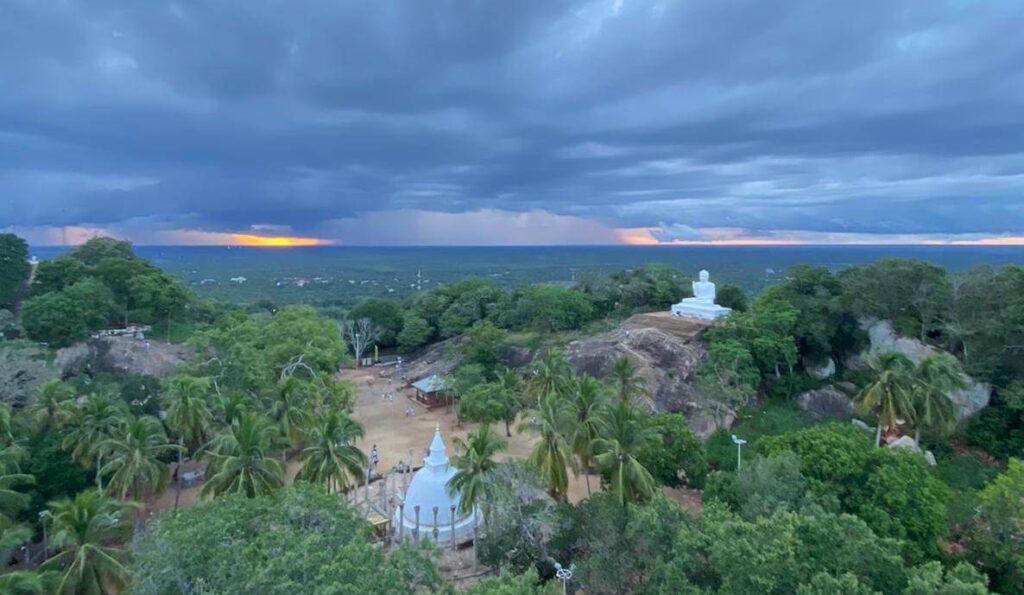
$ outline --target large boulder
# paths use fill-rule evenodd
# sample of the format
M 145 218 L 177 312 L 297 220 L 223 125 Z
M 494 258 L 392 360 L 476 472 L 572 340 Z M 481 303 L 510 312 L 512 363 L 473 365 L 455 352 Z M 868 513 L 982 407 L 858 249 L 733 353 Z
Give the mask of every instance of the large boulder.
M 819 380 L 823 380 L 834 376 L 836 372 L 836 362 L 830 357 L 823 363 L 816 363 L 809 361 L 804 361 L 803 364 L 806 371 L 811 377 Z
M 451 338 L 430 345 L 413 354 L 404 361 L 402 374 L 411 381 L 435 375 L 441 376 L 449 374 L 461 362 L 461 357 L 456 353 L 454 348 L 457 344 L 458 338 Z
M 830 418 L 835 419 L 850 419 L 854 413 L 853 404 L 848 395 L 831 385 L 801 393 L 797 397 L 798 406 L 812 417 L 818 420 Z
M 162 377 L 172 374 L 179 365 L 192 356 L 193 352 L 188 346 L 148 340 L 127 336 L 102 336 L 58 350 L 55 363 L 64 378 L 84 373 L 126 373 Z
M 579 373 L 585 373 L 598 378 L 604 378 L 618 359 L 625 356 L 637 363 L 638 373 L 647 386 L 652 410 L 658 412 L 683 412 L 695 434 L 705 437 L 720 429 L 727 429 L 735 419 L 735 414 L 729 407 L 702 394 L 695 383 L 695 374 L 706 357 L 706 348 L 698 337 L 707 324 L 678 319 L 671 321 L 666 313 L 664 318 L 654 315 L 634 316 L 616 330 L 576 341 L 567 346 L 567 357 Z
M 868 335 L 870 342 L 868 353 L 872 355 L 894 351 L 902 353 L 916 364 L 937 351 L 933 348 L 916 339 L 898 335 L 888 320 L 866 319 L 859 322 L 861 327 Z M 991 395 L 991 386 L 977 381 L 965 374 L 964 379 L 966 388 L 950 392 L 950 397 L 957 407 L 957 420 L 964 420 L 988 405 Z

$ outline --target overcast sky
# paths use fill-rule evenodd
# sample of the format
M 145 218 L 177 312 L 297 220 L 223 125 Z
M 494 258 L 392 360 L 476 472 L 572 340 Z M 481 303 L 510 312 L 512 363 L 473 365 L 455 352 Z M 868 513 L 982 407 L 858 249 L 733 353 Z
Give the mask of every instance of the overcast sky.
M 674 0 L 315 1 L 2 0 L 0 12 L 0 229 L 12 229 L 38 244 L 72 241 L 103 230 L 145 244 L 239 241 L 235 234 L 321 238 L 343 244 L 528 244 L 702 241 L 947 241 L 1024 236 L 1024 0 Z

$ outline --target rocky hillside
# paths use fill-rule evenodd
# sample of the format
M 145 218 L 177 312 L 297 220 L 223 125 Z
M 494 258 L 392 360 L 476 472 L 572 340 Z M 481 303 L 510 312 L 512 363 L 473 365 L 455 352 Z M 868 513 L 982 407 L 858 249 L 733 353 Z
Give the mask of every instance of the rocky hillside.
M 698 339 L 707 324 L 696 321 L 674 318 L 667 313 L 635 315 L 613 331 L 573 342 L 567 348 L 568 357 L 578 371 L 600 378 L 605 376 L 615 361 L 623 356 L 631 358 L 638 366 L 640 375 L 646 380 L 655 411 L 681 412 L 686 415 L 691 427 L 698 435 L 705 437 L 721 428 L 730 426 L 734 418 L 733 413 L 721 403 L 708 399 L 697 389 L 694 376 L 706 354 L 705 345 Z
M 913 363 L 918 363 L 936 350 L 916 339 L 897 335 L 890 322 L 883 320 L 863 320 L 860 324 L 869 337 L 870 343 L 869 353 L 873 355 L 890 351 L 896 351 L 906 355 Z M 991 393 L 991 386 L 976 381 L 965 373 L 963 378 L 966 388 L 950 392 L 950 397 L 957 406 L 957 419 L 962 420 L 973 415 L 989 404 Z M 859 366 L 864 365 L 854 358 L 848 365 Z
M 120 336 L 97 337 L 59 350 L 55 362 L 63 378 L 82 373 L 130 373 L 161 377 L 171 374 L 177 366 L 191 356 L 192 352 L 187 346 Z

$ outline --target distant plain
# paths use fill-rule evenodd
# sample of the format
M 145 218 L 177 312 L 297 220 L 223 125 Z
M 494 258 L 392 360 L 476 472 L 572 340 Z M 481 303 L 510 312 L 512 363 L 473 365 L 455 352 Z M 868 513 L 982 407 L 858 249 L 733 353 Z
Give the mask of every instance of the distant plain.
M 253 303 L 266 299 L 278 304 L 295 303 L 350 305 L 365 295 L 401 297 L 421 288 L 425 289 L 474 277 L 487 277 L 506 287 L 542 282 L 569 283 L 585 273 L 605 273 L 656 263 L 663 263 L 695 276 L 701 268 L 710 270 L 713 281 L 736 284 L 752 294 L 784 278 L 786 269 L 797 264 L 821 265 L 834 270 L 887 257 L 922 259 L 958 272 L 980 265 L 1024 264 L 1024 247 L 992 246 L 914 246 L 655 246 L 461 247 L 331 247 L 287 248 L 138 246 L 136 252 L 166 270 L 179 274 L 200 295 L 236 303 Z M 53 258 L 67 249 L 55 247 L 34 247 L 32 253 L 42 259 Z

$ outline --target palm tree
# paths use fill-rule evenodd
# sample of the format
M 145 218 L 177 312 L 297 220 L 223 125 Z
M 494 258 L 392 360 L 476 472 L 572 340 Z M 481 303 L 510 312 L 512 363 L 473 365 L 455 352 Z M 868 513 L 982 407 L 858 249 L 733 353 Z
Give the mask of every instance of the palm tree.
M 308 444 L 302 452 L 303 465 L 295 478 L 325 485 L 328 492 L 347 490 L 352 484 L 350 478 L 360 482 L 367 470 L 367 456 L 353 444 L 364 435 L 364 428 L 342 412 L 334 411 L 327 414 L 318 425 L 312 428 L 308 435 Z
M 283 484 L 285 468 L 282 462 L 268 456 L 268 451 L 274 447 L 279 437 L 277 428 L 266 418 L 257 414 L 247 412 L 241 414 L 238 420 L 212 441 L 209 451 L 208 479 L 202 490 L 203 495 L 211 494 L 215 496 L 226 493 L 241 493 L 251 497 L 269 493 Z
M 221 395 L 216 395 L 213 400 L 213 407 L 212 412 L 214 417 L 218 423 L 224 426 L 229 426 L 240 418 L 243 412 L 252 410 L 252 400 L 240 393 L 232 392 Z
M 935 353 L 926 357 L 917 367 L 914 388 L 914 408 L 915 442 L 920 446 L 920 429 L 924 429 L 942 434 L 949 432 L 956 424 L 956 408 L 949 395 L 952 391 L 962 389 L 966 386 L 959 364 L 953 356 L 942 353 Z
M 15 552 L 20 546 L 31 539 L 33 535 L 33 530 L 26 525 L 17 523 L 13 520 L 5 516 L 0 516 L 0 558 L 6 561 L 10 559 L 11 554 Z M 0 588 L 0 593 L 5 593 L 7 592 Z
M 12 445 L 0 449 L 0 559 L 6 560 L 13 551 L 32 537 L 33 532 L 29 527 L 19 524 L 15 521 L 16 514 L 28 507 L 31 498 L 27 495 L 12 488 L 16 486 L 35 483 L 32 475 L 20 473 L 19 464 L 24 452 L 20 447 Z M 0 589 L 0 593 L 8 592 Z
M 572 367 L 561 350 L 554 348 L 549 348 L 544 359 L 533 364 L 529 379 L 526 388 L 527 395 L 537 400 L 538 404 L 547 395 L 553 393 L 563 397 L 569 391 L 574 374 Z
M 169 477 L 168 466 L 160 459 L 180 449 L 179 445 L 170 444 L 162 425 L 157 418 L 150 416 L 142 416 L 131 420 L 124 424 L 116 434 L 102 443 L 101 447 L 108 456 L 108 461 L 98 470 L 98 474 L 103 476 L 110 475 L 107 491 L 115 494 L 122 500 L 127 500 L 130 496 L 140 503 L 148 492 L 159 493 L 165 488 Z M 136 524 L 141 526 L 141 508 L 137 508 Z
M 6 403 L 0 403 L 0 446 L 6 447 L 14 444 L 12 408 Z
M 75 394 L 73 387 L 59 380 L 51 380 L 42 385 L 30 410 L 31 417 L 40 432 L 52 430 L 61 426 L 69 417 Z
M 179 447 L 178 451 L 177 478 L 174 508 L 178 507 L 183 478 L 182 468 L 185 451 L 195 453 L 204 441 L 210 426 L 212 417 L 207 402 L 211 384 L 208 379 L 185 376 L 179 376 L 170 380 L 163 396 L 163 401 L 166 408 L 166 423 L 169 429 L 177 434 Z
M 53 592 L 96 595 L 121 592 L 127 583 L 129 571 L 124 563 L 125 552 L 116 546 L 131 537 L 131 529 L 124 519 L 125 506 L 93 489 L 77 494 L 73 500 L 67 499 L 50 503 L 51 545 L 60 551 L 43 564 L 43 570 L 62 570 L 62 575 Z
M 877 410 L 878 424 L 876 431 L 876 445 L 880 444 L 883 426 L 892 429 L 902 420 L 915 418 L 913 389 L 914 363 L 904 355 L 898 352 L 886 352 L 866 359 L 874 379 L 862 389 L 858 399 L 861 406 L 865 411 Z
M 126 408 L 123 403 L 114 401 L 111 397 L 103 393 L 92 393 L 76 406 L 66 425 L 62 431 L 64 435 L 62 446 L 65 450 L 71 450 L 72 458 L 88 469 L 95 459 L 97 469 L 102 466 L 103 452 L 101 446 L 123 422 L 127 414 Z M 102 490 L 102 474 L 97 473 L 98 488 Z
M 603 386 L 594 378 L 588 375 L 584 375 L 577 380 L 574 392 L 572 405 L 574 417 L 570 440 L 573 452 L 579 460 L 580 467 L 585 476 L 588 498 L 591 494 L 591 488 L 589 478 L 589 470 L 591 459 L 593 441 L 599 436 L 602 418 L 607 405 Z
M 289 444 L 294 445 L 301 443 L 305 430 L 311 419 L 307 412 L 308 392 L 311 386 L 306 382 L 293 375 L 283 380 L 278 386 L 271 405 L 271 416 L 278 425 L 281 434 Z M 282 446 L 282 462 L 287 464 L 287 446 Z
M 24 452 L 18 446 L 8 446 L 0 450 L 0 519 L 13 519 L 17 513 L 25 509 L 30 504 L 30 496 L 14 489 L 15 486 L 35 483 L 32 475 L 20 473 L 19 462 Z
M 0 576 L 0 593 L 11 595 L 44 595 L 54 592 L 53 586 L 56 582 L 57 574 L 53 572 L 38 572 L 23 570 L 6 573 Z
M 568 470 L 576 471 L 576 464 L 569 438 L 573 422 L 573 412 L 570 404 L 552 392 L 542 398 L 536 410 L 528 414 L 518 428 L 520 432 L 526 431 L 539 436 L 540 440 L 527 460 L 537 468 L 542 478 L 548 486 L 550 494 L 554 497 L 565 497 L 568 486 Z
M 593 447 L 595 453 L 594 460 L 608 480 L 608 489 L 622 505 L 628 502 L 641 502 L 651 499 L 656 489 L 654 480 L 650 473 L 638 460 L 639 451 L 659 439 L 657 432 L 645 425 L 639 411 L 628 402 L 621 402 L 608 411 L 601 425 L 601 436 L 594 440 Z
M 616 360 L 609 371 L 609 375 L 616 394 L 620 402 L 629 403 L 642 399 L 644 403 L 649 405 L 648 394 L 645 380 L 638 375 L 638 366 L 627 356 L 622 356 Z
M 469 515 L 488 494 L 488 474 L 497 464 L 493 457 L 507 448 L 507 442 L 491 433 L 489 424 L 483 424 L 477 431 L 469 434 L 466 441 L 459 438 L 454 439 L 455 446 L 461 450 L 463 454 L 452 458 L 452 465 L 458 471 L 449 481 L 447 487 L 450 494 L 460 494 L 459 511 Z

